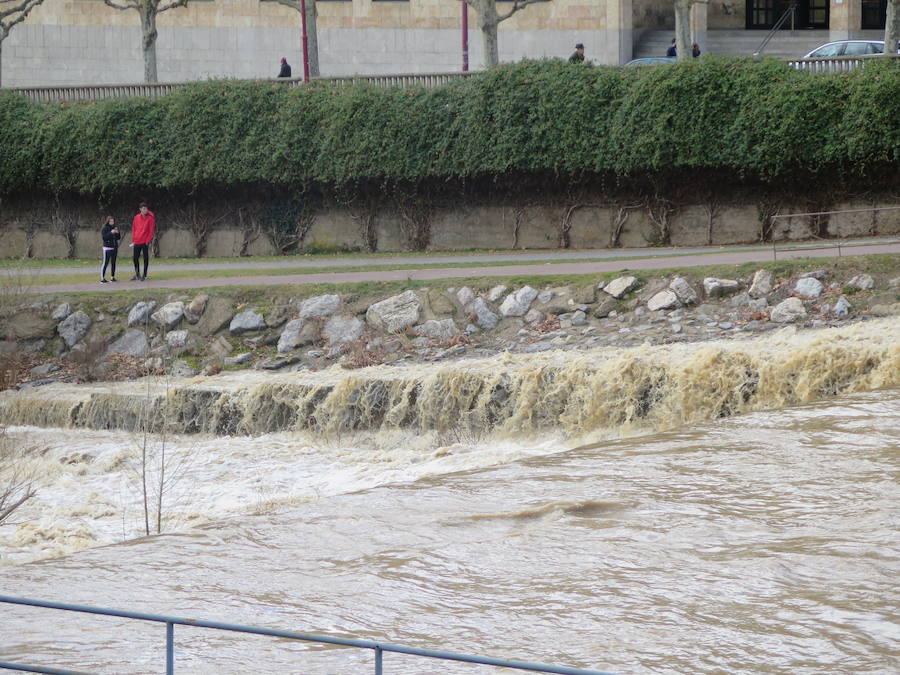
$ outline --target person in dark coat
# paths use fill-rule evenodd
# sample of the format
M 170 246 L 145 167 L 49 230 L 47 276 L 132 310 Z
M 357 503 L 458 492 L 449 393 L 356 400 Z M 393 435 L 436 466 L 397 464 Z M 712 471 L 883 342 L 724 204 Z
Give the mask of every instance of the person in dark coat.
M 280 63 L 280 70 L 277 78 L 290 78 L 292 75 L 291 67 L 287 61 L 285 57 L 282 57 Z
M 116 282 L 116 264 L 118 247 L 121 236 L 114 217 L 109 214 L 101 230 L 103 258 L 101 273 L 101 283 L 108 283 L 106 277 L 106 273 L 108 266 L 110 269 L 112 282 Z
M 575 51 L 568 59 L 569 63 L 574 63 L 576 64 L 585 62 L 584 51 L 584 46 L 581 42 L 575 45 Z
M 700 47 L 699 47 L 698 43 L 693 43 L 692 48 L 692 57 L 695 58 L 699 57 L 701 53 Z
M 672 39 L 671 44 L 667 50 L 666 55 L 668 57 L 677 57 L 676 39 Z

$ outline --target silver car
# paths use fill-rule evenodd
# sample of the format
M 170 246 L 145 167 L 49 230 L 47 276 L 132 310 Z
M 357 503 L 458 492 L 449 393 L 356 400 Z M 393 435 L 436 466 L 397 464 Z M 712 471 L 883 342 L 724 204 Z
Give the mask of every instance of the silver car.
M 831 42 L 818 47 L 804 56 L 803 58 L 836 57 L 839 56 L 856 56 L 876 54 L 880 54 L 884 52 L 884 41 L 858 40 L 845 40 L 841 41 Z

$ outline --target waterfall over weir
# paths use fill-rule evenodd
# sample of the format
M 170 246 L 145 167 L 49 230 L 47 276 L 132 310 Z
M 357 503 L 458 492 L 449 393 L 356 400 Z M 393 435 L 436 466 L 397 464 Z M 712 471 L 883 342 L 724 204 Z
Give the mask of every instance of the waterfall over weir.
M 253 435 L 278 431 L 305 430 L 325 434 L 398 430 L 500 436 L 559 430 L 574 438 L 600 431 L 616 433 L 646 429 L 660 429 L 757 410 L 778 408 L 840 394 L 900 385 L 900 319 L 893 318 L 807 332 L 788 329 L 756 339 L 575 352 L 547 352 L 457 361 L 452 363 L 382 366 L 350 371 L 335 367 L 325 371 L 276 375 L 254 371 L 184 379 L 150 378 L 136 382 L 87 385 L 56 385 L 0 394 L 0 424 L 71 428 L 142 430 L 229 435 Z

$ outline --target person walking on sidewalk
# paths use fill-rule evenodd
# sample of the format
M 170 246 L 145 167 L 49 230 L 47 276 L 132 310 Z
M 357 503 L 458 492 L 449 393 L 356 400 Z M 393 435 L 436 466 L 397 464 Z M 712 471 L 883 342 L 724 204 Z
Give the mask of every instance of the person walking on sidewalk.
M 149 245 L 153 239 L 155 232 L 155 216 L 148 208 L 145 202 L 139 205 L 139 213 L 134 216 L 132 228 L 133 262 L 135 273 L 131 280 L 143 281 L 147 279 L 147 274 L 149 262 Z M 139 260 L 143 255 L 143 274 L 140 273 Z
M 101 273 L 101 283 L 108 283 L 106 277 L 106 273 L 108 266 L 110 269 L 112 282 L 116 282 L 116 264 L 119 241 L 121 237 L 119 230 L 114 217 L 109 214 L 101 230 L 103 258 Z

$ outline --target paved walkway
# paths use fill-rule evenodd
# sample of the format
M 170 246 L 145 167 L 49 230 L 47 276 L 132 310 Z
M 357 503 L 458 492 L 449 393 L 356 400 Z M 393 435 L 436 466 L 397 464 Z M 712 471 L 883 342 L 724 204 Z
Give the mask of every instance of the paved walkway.
M 379 281 L 433 280 L 458 278 L 594 274 L 598 273 L 773 261 L 773 256 L 778 259 L 807 258 L 835 258 L 843 255 L 900 254 L 900 239 L 878 239 L 835 243 L 782 246 L 773 254 L 772 246 L 751 246 L 728 248 L 596 250 L 408 257 L 298 260 L 294 259 L 273 262 L 248 260 L 233 263 L 151 264 L 150 277 L 146 282 L 123 281 L 102 285 L 98 282 L 33 286 L 33 293 L 96 291 L 117 292 L 139 287 L 183 289 L 207 287 L 285 285 Z M 241 276 L 191 278 L 189 272 L 227 267 L 231 269 L 308 268 L 351 266 L 380 267 L 363 271 Z M 382 269 L 400 265 L 442 264 L 473 263 L 464 267 L 417 269 Z M 187 273 L 183 278 L 159 280 L 152 279 L 154 271 L 183 271 Z M 38 273 L 80 273 L 84 268 L 42 270 Z M 523 264 L 491 266 L 491 262 L 523 261 Z M 131 274 L 130 264 L 123 267 Z M 541 263 L 528 263 L 533 260 L 545 261 Z

